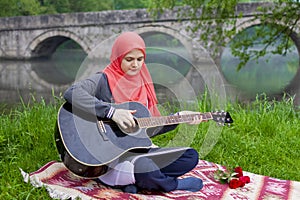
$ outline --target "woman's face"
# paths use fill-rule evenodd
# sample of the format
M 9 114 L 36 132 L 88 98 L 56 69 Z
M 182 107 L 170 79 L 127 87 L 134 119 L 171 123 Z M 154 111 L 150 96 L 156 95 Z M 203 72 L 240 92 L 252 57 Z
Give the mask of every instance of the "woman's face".
M 137 74 L 138 74 L 141 69 L 144 62 L 144 55 L 142 51 L 137 49 L 135 49 L 126 54 L 122 60 L 121 65 L 121 69 L 124 70 L 122 71 L 128 75 L 133 76 Z

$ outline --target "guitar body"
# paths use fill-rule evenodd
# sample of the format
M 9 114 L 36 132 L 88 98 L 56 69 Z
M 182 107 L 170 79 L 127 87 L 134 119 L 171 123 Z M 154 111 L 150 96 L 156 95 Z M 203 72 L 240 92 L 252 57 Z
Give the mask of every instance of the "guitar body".
M 112 120 L 106 119 L 100 119 L 93 115 L 74 108 L 71 104 L 65 102 L 61 107 L 58 113 L 57 126 L 55 135 L 57 148 L 66 167 L 74 173 L 80 176 L 90 178 L 99 176 L 105 173 L 107 169 L 107 164 L 118 158 L 125 153 L 134 149 L 146 149 L 151 147 L 152 143 L 146 132 L 146 128 L 137 128 L 134 132 L 127 134 L 122 131 Z M 113 105 L 116 109 L 121 109 L 138 110 L 134 115 L 135 118 L 149 117 L 150 114 L 147 108 L 142 104 L 135 102 L 125 102 L 127 103 Z
M 66 167 L 75 174 L 82 177 L 91 178 L 98 177 L 106 172 L 108 168 L 108 164 L 117 159 L 127 152 L 134 150 L 142 152 L 146 152 L 152 146 L 152 142 L 147 133 L 147 128 L 175 124 L 190 122 L 201 117 L 204 120 L 213 120 L 221 125 L 234 123 L 229 113 L 225 112 L 212 112 L 196 114 L 176 115 L 157 117 L 151 117 L 148 109 L 143 105 L 137 102 L 127 102 L 120 104 L 113 105 L 117 109 L 137 110 L 134 115 L 137 126 L 128 130 L 121 130 L 112 120 L 99 118 L 95 115 L 90 114 L 74 107 L 68 103 L 63 104 L 59 110 L 56 129 L 55 133 L 56 145 L 62 160 Z

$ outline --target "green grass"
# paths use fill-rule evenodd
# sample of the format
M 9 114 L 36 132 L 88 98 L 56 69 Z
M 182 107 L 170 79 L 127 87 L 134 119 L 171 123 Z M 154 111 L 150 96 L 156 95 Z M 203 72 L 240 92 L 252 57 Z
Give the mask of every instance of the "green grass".
M 1 115 L 0 121 L 1 125 L 0 130 L 0 154 L 1 158 L 0 163 L 0 199 L 50 199 L 44 189 L 35 189 L 28 184 L 24 184 L 19 168 L 21 168 L 28 173 L 38 169 L 49 161 L 58 159 L 58 155 L 55 148 L 54 144 L 53 132 L 56 119 L 56 114 L 58 109 L 56 105 L 47 105 L 44 101 L 32 103 L 34 105 L 28 105 L 22 104 L 13 109 L 9 113 L 6 109 L 5 114 Z
M 211 144 L 216 143 L 208 153 L 200 158 L 231 167 L 239 165 L 245 170 L 255 173 L 278 178 L 300 181 L 300 159 L 299 155 L 300 151 L 300 122 L 299 118 L 300 112 L 293 105 L 292 97 L 280 102 L 276 101 L 269 101 L 265 98 L 254 101 L 248 105 L 236 103 L 228 103 L 226 110 L 230 113 L 235 122 L 230 127 L 216 128 L 214 122 L 203 123 L 198 126 L 194 126 L 182 125 L 174 131 L 154 138 L 154 142 L 163 146 L 168 145 L 168 140 L 185 141 L 191 137 L 193 138 L 189 144 L 193 147 L 202 152 L 203 141 L 207 136 L 209 128 L 213 130 L 210 134 L 217 133 L 212 138 Z M 48 162 L 54 160 L 58 160 L 58 154 L 55 146 L 53 133 L 56 119 L 56 115 L 61 102 L 59 99 L 57 103 L 47 104 L 43 101 L 38 102 L 34 102 L 29 105 L 23 104 L 8 111 L 5 107 L 1 106 L 1 110 L 7 110 L 0 115 L 0 121 L 1 125 L 0 132 L 0 199 L 51 199 L 44 188 L 34 188 L 29 184 L 24 183 L 19 168 L 27 172 L 31 172 L 35 171 Z M 204 100 L 199 102 L 200 108 L 207 112 L 210 108 L 208 103 Z M 196 133 L 190 136 L 185 134 L 196 130 Z M 177 139 L 182 136 L 185 140 Z

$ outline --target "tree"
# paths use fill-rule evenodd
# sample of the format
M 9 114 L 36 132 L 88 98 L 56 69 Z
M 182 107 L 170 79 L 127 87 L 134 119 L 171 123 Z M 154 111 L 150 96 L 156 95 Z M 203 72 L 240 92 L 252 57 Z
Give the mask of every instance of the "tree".
M 114 0 L 114 9 L 134 9 L 143 8 L 147 8 L 150 3 L 150 0 Z
M 12 4 L 12 0 L 4 0 L 0 1 L 1 12 L 0 13 L 0 17 L 12 16 L 16 15 L 17 11 L 17 4 L 15 3 Z
M 0 17 L 4 17 L 17 16 L 21 15 L 23 16 L 32 15 L 36 15 L 40 13 L 41 9 L 40 5 L 38 1 L 39 0 L 1 0 L 0 3 L 1 10 L 0 15 Z
M 300 0 L 275 0 L 272 2 L 268 2 L 257 4 L 256 11 L 256 15 L 248 21 L 254 21 L 259 20 L 262 26 L 256 29 L 255 33 L 250 35 L 245 35 L 239 36 L 239 40 L 230 43 L 232 54 L 240 58 L 240 62 L 237 68 L 238 70 L 247 63 L 250 59 L 257 59 L 267 53 L 268 46 L 274 46 L 272 53 L 277 54 L 285 54 L 291 45 L 290 38 L 295 36 L 295 30 L 300 18 Z M 189 31 L 194 32 L 201 30 L 205 30 L 205 32 L 201 32 L 200 38 L 205 44 L 207 48 L 214 49 L 214 53 L 217 53 L 219 48 L 225 46 L 229 40 L 233 38 L 237 33 L 237 19 L 242 18 L 244 13 L 237 13 L 236 11 L 240 1 L 236 0 L 158 0 L 152 0 L 150 7 L 151 12 L 156 15 L 160 12 L 164 12 L 165 9 L 177 9 L 179 14 L 179 18 L 185 18 L 187 17 L 194 21 L 193 26 L 188 27 Z M 262 49 L 256 50 L 251 49 L 258 39 L 265 46 Z M 278 38 L 281 38 L 281 43 L 276 42 Z M 265 39 L 260 39 L 266 35 L 270 35 Z
M 71 6 L 69 0 L 52 0 L 52 4 L 53 4 L 57 13 L 66 13 L 71 12 Z
M 52 14 L 62 13 L 83 12 L 88 12 L 108 10 L 136 9 L 141 8 L 147 8 L 151 0 L 109 0 L 105 1 L 95 0 L 0 0 L 0 6 L 1 8 L 0 17 L 23 16 L 29 15 Z
M 112 2 L 113 0 L 104 1 L 94 0 L 69 0 L 70 4 L 71 12 L 84 12 L 99 11 L 112 9 Z
M 18 2 L 18 8 L 20 15 L 23 15 L 27 16 L 32 15 L 38 15 L 40 13 L 41 9 L 40 5 L 38 1 L 39 0 L 21 0 L 19 1 Z

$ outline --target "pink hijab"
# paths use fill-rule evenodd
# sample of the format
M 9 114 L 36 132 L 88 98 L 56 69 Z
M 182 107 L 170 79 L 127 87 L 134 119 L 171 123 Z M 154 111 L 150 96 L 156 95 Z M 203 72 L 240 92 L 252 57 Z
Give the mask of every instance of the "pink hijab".
M 111 63 L 105 68 L 103 72 L 107 75 L 110 88 L 112 92 L 112 95 L 116 103 L 121 103 L 129 101 L 136 101 L 141 103 L 147 107 L 153 116 L 160 116 L 160 112 L 157 108 L 157 100 L 153 84 L 152 79 L 145 63 L 143 65 L 141 71 L 137 75 L 133 76 L 126 75 L 121 68 L 121 63 L 124 56 L 132 50 L 137 49 L 141 50 L 146 59 L 146 55 L 145 51 L 146 47 L 144 41 L 137 33 L 133 32 L 125 32 L 117 37 L 113 45 L 110 59 Z

